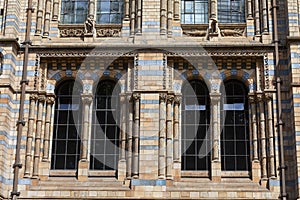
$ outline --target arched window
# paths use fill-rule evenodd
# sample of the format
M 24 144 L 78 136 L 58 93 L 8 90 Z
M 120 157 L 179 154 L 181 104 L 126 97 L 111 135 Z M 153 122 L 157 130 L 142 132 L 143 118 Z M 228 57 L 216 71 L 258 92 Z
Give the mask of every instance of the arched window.
M 230 80 L 224 83 L 226 94 L 227 96 L 223 95 L 222 112 L 222 116 L 225 117 L 225 121 L 223 129 L 221 135 L 221 154 L 222 170 L 229 171 L 245 171 L 250 170 L 250 160 L 249 137 L 249 125 L 248 123 L 249 119 L 247 95 L 248 90 L 244 84 L 239 81 L 235 80 Z
M 52 149 L 52 158 L 51 169 L 76 169 L 79 160 L 80 154 L 80 145 L 81 141 L 80 137 L 81 121 L 81 100 L 80 95 L 82 92 L 82 86 L 78 83 L 73 80 L 63 81 L 57 88 L 56 91 L 56 101 L 55 108 L 54 127 Z
M 123 17 L 123 0 L 98 0 L 97 3 L 97 21 L 96 19 L 97 24 L 121 24 Z
M 245 0 L 218 0 L 218 19 L 219 23 L 245 23 Z
M 119 119 L 119 97 L 120 87 L 113 81 L 106 80 L 100 82 L 97 87 L 96 95 L 94 99 L 93 117 L 92 124 L 92 128 L 90 158 L 90 169 L 95 170 L 113 170 L 117 169 L 119 149 L 118 150 L 119 142 L 119 129 L 118 125 Z
M 183 96 L 182 113 L 182 152 L 183 150 L 182 159 L 182 170 L 210 170 L 210 137 L 208 131 L 210 120 L 210 105 L 209 92 L 207 87 L 204 82 L 198 80 L 194 80 L 186 83 L 183 87 L 182 92 Z
M 182 0 L 181 3 L 181 23 L 184 24 L 201 24 L 208 23 L 208 0 Z
M 85 21 L 87 17 L 88 5 L 88 1 L 86 0 L 62 0 L 61 7 L 61 13 L 60 22 L 63 24 L 83 24 Z

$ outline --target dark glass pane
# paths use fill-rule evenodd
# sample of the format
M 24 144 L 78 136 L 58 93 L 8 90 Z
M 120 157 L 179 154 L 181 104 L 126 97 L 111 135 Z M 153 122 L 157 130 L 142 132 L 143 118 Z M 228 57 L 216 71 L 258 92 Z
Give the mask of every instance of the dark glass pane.
M 56 155 L 55 158 L 55 162 L 56 160 L 55 165 L 55 169 L 64 169 L 65 167 L 65 156 L 63 155 Z
M 75 140 L 76 141 L 72 140 L 68 140 L 67 143 L 67 154 L 76 154 L 77 150 L 77 141 Z
M 57 140 L 56 152 L 54 153 L 59 154 L 65 154 L 66 152 L 66 141 L 64 140 Z
M 75 169 L 77 164 L 76 161 L 77 163 L 76 158 L 76 156 L 67 156 L 66 159 L 66 169 Z
M 67 126 L 65 125 L 61 125 L 57 127 L 58 129 L 57 135 L 57 139 L 66 139 L 67 137 L 67 133 L 66 135 L 67 131 Z

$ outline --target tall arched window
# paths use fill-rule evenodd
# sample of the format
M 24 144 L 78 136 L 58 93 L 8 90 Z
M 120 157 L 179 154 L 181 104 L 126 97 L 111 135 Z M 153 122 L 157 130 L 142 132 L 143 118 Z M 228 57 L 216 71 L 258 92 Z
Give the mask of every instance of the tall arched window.
M 77 169 L 77 165 L 79 160 L 80 154 L 80 145 L 81 141 L 80 137 L 81 121 L 81 100 L 80 95 L 82 92 L 82 86 L 78 83 L 73 80 L 68 80 L 63 82 L 57 87 L 56 92 L 56 101 L 55 108 L 54 127 L 52 149 L 52 158 L 51 169 Z
M 85 21 L 87 17 L 88 7 L 88 1 L 86 0 L 62 0 L 61 7 L 61 11 L 60 22 L 63 24 L 83 24 Z
M 221 23 L 245 23 L 245 0 L 218 0 L 218 21 Z
M 97 21 L 96 19 L 97 24 L 121 24 L 123 16 L 123 0 L 98 0 L 97 3 Z
M 208 0 L 182 0 L 181 3 L 181 23 L 184 24 L 201 24 L 208 23 Z
M 95 170 L 113 170 L 117 169 L 119 149 L 118 150 L 119 142 L 119 129 L 118 125 L 119 119 L 119 99 L 120 87 L 114 82 L 109 80 L 105 80 L 100 82 L 97 87 L 96 95 L 94 99 L 91 142 L 90 159 L 90 169 Z
M 208 131 L 210 120 L 210 105 L 209 92 L 207 87 L 204 82 L 197 80 L 193 80 L 184 84 L 182 91 L 183 96 L 182 113 L 182 152 L 183 150 L 182 159 L 182 170 L 210 170 L 210 139 Z
M 222 113 L 223 117 L 225 117 L 225 121 L 223 129 L 221 135 L 221 154 L 222 170 L 229 171 L 245 171 L 250 170 L 250 160 L 249 137 L 249 129 L 248 96 L 248 91 L 246 87 L 242 82 L 235 80 L 230 80 L 224 83 L 226 94 L 226 98 L 223 94 Z

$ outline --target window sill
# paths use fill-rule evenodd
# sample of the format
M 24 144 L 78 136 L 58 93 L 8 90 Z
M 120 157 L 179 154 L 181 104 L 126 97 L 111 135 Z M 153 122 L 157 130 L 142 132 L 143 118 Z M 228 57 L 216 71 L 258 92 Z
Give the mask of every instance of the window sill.
M 78 171 L 75 170 L 50 170 L 50 176 L 71 176 L 69 177 L 73 176 L 76 176 L 76 172 Z
M 251 175 L 249 171 L 222 171 L 221 174 L 221 176 L 225 178 L 234 177 L 242 177 L 249 178 Z
M 209 177 L 209 171 L 181 171 L 181 177 L 184 178 L 192 178 L 205 177 L 205 178 Z
M 91 170 L 88 172 L 88 176 L 93 177 L 115 177 L 116 175 L 116 170 Z

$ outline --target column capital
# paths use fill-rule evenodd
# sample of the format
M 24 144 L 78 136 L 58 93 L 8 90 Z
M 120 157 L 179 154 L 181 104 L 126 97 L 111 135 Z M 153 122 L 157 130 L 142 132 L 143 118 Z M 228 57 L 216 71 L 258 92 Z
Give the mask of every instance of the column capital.
M 174 100 L 174 95 L 167 95 L 167 103 L 172 103 Z
M 221 94 L 219 93 L 217 93 L 213 92 L 215 93 L 210 93 L 210 95 L 211 103 L 214 104 L 219 103 L 221 98 Z
M 54 96 L 47 96 L 46 99 L 46 103 L 48 104 L 52 104 L 50 105 L 54 104 L 55 100 Z
M 38 99 L 38 95 L 34 93 L 35 94 L 31 94 L 30 96 L 30 100 L 36 101 Z
M 132 96 L 133 100 L 135 101 L 139 100 L 141 95 L 139 94 L 141 93 L 133 93 Z
M 81 95 L 82 101 L 82 103 L 85 104 L 90 104 L 93 100 L 93 95 L 89 94 L 83 94 Z
M 272 100 L 273 98 L 273 94 L 271 93 L 266 93 L 265 95 L 265 99 L 268 100 Z
M 167 94 L 165 93 L 159 93 L 159 97 L 161 102 L 165 102 L 167 98 Z
M 178 105 L 180 105 L 182 101 L 182 96 L 180 95 L 175 95 L 174 98 L 174 103 Z
M 249 94 L 248 97 L 249 101 L 251 104 L 255 104 L 257 102 L 257 98 L 256 98 L 255 94 L 251 93 L 253 94 Z
M 265 94 L 263 93 L 257 93 L 256 98 L 257 96 L 257 101 L 259 102 L 263 102 L 265 99 Z
M 39 95 L 38 97 L 38 101 L 42 103 L 44 103 L 46 99 L 47 98 L 43 95 Z

